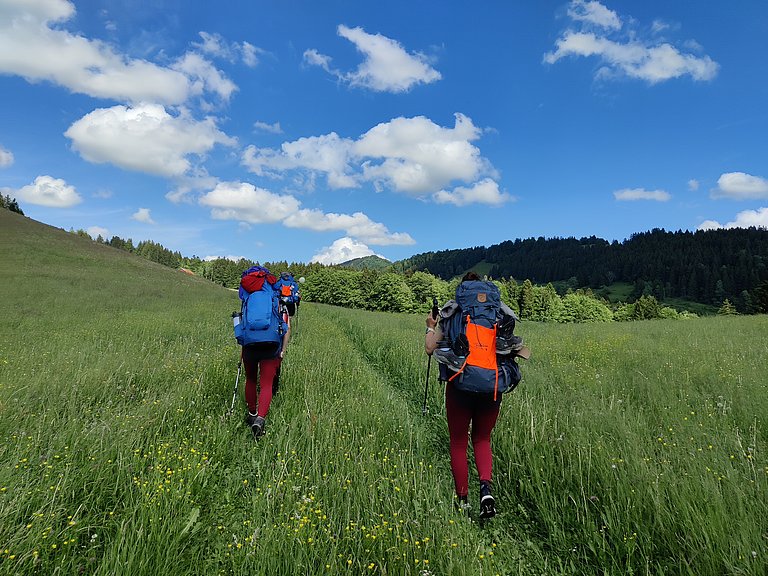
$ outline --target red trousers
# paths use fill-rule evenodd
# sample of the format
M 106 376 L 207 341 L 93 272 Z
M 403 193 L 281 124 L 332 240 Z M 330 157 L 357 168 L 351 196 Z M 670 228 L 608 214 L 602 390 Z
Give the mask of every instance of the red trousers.
M 248 359 L 248 354 L 243 353 L 243 363 L 246 375 L 245 392 L 245 397 L 249 412 L 253 414 L 258 412 L 259 416 L 266 418 L 272 399 L 273 392 L 272 388 L 274 379 L 277 371 L 282 361 L 280 357 L 260 360 L 256 361 Z M 257 389 L 258 391 L 258 401 L 257 398 Z
M 493 401 L 493 395 L 478 394 L 457 390 L 452 383 L 446 383 L 446 413 L 449 432 L 450 461 L 457 496 L 464 497 L 468 495 L 468 457 L 467 453 L 470 434 L 472 441 L 476 468 L 481 482 L 490 482 L 492 473 L 491 434 L 498 417 L 501 401 L 500 394 L 497 401 Z

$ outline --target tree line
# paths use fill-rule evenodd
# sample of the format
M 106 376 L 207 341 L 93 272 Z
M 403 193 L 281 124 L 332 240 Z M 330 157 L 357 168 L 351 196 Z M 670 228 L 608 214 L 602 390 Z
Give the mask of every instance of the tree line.
M 308 301 L 377 311 L 427 313 L 435 298 L 441 304 L 452 298 L 459 281 L 457 274 L 447 281 L 428 271 L 414 270 L 400 262 L 384 270 L 365 269 L 359 270 L 338 266 L 278 261 L 261 263 L 276 274 L 287 271 L 306 280 L 301 289 L 303 298 Z M 514 309 L 521 319 L 557 322 L 599 322 L 665 318 L 690 318 L 696 315 L 664 305 L 654 287 L 660 284 L 660 280 L 636 283 L 633 295 L 627 302 L 612 303 L 588 286 L 579 286 L 579 277 L 572 277 L 566 282 L 536 284 L 530 277 L 519 283 L 513 276 L 493 278 L 500 291 L 503 300 Z M 204 260 L 196 256 L 185 257 L 151 241 L 143 241 L 134 246 L 133 240 L 114 236 L 107 240 L 99 236 L 94 239 L 84 230 L 72 231 L 76 234 L 115 248 L 128 251 L 147 259 L 175 269 L 185 269 L 222 286 L 237 289 L 243 270 L 259 263 L 246 259 L 235 261 L 223 258 Z M 736 303 L 727 297 L 724 289 L 717 308 L 720 314 L 768 312 L 768 281 L 764 281 Z M 488 255 L 488 248 L 474 248 L 462 254 L 452 254 L 460 251 L 445 251 L 457 257 L 446 259 L 462 274 L 479 255 Z M 540 240 L 512 242 L 534 247 Z M 592 238 L 591 245 L 608 244 Z M 529 250 L 530 258 L 537 258 L 535 250 Z M 739 308 L 745 301 L 749 308 Z M 654 248 L 663 252 L 659 245 Z
M 302 294 L 310 301 L 377 311 L 427 313 L 431 308 L 434 298 L 441 305 L 453 297 L 460 281 L 458 277 L 449 281 L 443 280 L 427 272 L 418 271 L 408 274 L 385 271 L 364 270 L 360 271 L 336 267 L 319 267 L 308 272 Z M 535 285 L 528 279 L 520 283 L 513 279 L 492 280 L 499 289 L 502 299 L 524 320 L 567 323 L 572 322 L 597 322 L 626 321 L 657 318 L 682 319 L 696 317 L 693 313 L 677 310 L 660 304 L 654 296 L 646 295 L 631 303 L 611 304 L 588 289 L 580 289 L 560 295 L 552 284 Z M 728 304 L 720 309 L 720 314 L 736 314 L 736 309 Z
M 0 194 L 0 207 L 19 214 L 24 215 L 23 211 L 19 206 L 15 198 L 13 198 L 9 195 L 4 195 Z
M 680 298 L 719 307 L 726 299 L 741 312 L 751 312 L 756 308 L 754 291 L 768 280 L 768 229 L 751 227 L 690 232 L 686 231 L 671 232 L 660 229 L 634 234 L 623 242 L 609 242 L 594 236 L 582 238 L 535 238 L 512 240 L 491 246 L 423 253 L 396 263 L 395 268 L 399 272 L 427 271 L 443 278 L 449 278 L 482 263 L 486 265 L 492 277 L 528 278 L 537 284 L 568 282 L 571 287 L 588 287 L 594 290 L 619 282 L 633 284 L 632 300 L 644 295 L 651 295 L 658 299 Z

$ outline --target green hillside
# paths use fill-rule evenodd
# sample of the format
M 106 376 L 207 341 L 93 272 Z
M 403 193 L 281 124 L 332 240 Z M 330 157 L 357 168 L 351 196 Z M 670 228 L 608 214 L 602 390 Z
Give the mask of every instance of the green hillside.
M 359 270 L 365 270 L 367 269 L 380 271 L 389 268 L 392 264 L 390 261 L 375 255 L 371 255 L 346 261 L 338 265 L 341 267 Z
M 500 514 L 487 524 L 478 522 L 476 490 L 469 494 L 475 509 L 469 516 L 454 510 L 442 386 L 436 380 L 434 363 L 427 383 L 423 315 L 371 312 L 305 303 L 294 320 L 278 396 L 272 402 L 265 436 L 257 443 L 242 423 L 242 403 L 228 416 L 238 364 L 229 315 L 238 305 L 236 292 L 0 209 L 0 574 L 273 575 L 365 574 L 418 576 L 507 574 L 580 576 L 624 574 L 763 575 L 767 556 L 768 468 L 764 422 L 768 413 L 765 343 L 768 315 L 700 318 L 684 321 L 657 320 L 593 325 L 520 322 L 517 330 L 534 353 L 522 367 L 523 383 L 505 398 L 494 436 L 494 489 Z

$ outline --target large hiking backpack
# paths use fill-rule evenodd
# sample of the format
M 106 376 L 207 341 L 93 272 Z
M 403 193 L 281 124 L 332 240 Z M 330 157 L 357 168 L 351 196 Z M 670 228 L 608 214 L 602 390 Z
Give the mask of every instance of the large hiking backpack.
M 298 284 L 291 273 L 283 272 L 280 276 L 275 285 L 276 289 L 280 291 L 280 296 L 283 302 L 293 304 L 297 303 L 300 297 Z
M 281 310 L 279 293 L 274 286 L 277 280 L 267 269 L 259 266 L 254 266 L 243 272 L 241 278 L 239 293 L 242 302 L 240 315 L 235 317 L 234 333 L 238 344 L 242 346 L 254 346 L 260 348 L 262 358 L 277 357 L 282 346 L 282 340 L 287 328 Z
M 441 311 L 441 328 L 444 338 L 434 355 L 440 364 L 440 379 L 451 382 L 460 390 L 481 393 L 493 393 L 495 400 L 498 394 L 512 390 L 520 381 L 521 375 L 512 350 L 515 346 L 522 347 L 522 340 L 512 335 L 515 322 L 514 312 L 501 302 L 498 287 L 490 281 L 471 280 L 462 282 L 457 288 L 455 301 L 448 303 Z
M 283 271 L 280 276 L 275 285 L 275 289 L 279 291 L 281 300 L 285 305 L 289 316 L 294 316 L 300 301 L 300 296 L 299 287 L 292 274 Z

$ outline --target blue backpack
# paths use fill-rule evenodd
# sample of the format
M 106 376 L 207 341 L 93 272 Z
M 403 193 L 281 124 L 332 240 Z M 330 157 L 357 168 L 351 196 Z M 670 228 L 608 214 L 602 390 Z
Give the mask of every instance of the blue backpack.
M 503 336 L 511 336 L 511 331 L 514 327 L 514 313 L 502 304 L 498 287 L 490 281 L 471 280 L 462 282 L 457 288 L 455 301 L 444 306 L 441 312 L 441 329 L 445 339 L 442 344 L 444 353 L 436 352 L 436 358 L 440 363 L 440 379 L 453 383 L 457 389 L 472 392 L 493 394 L 495 400 L 499 392 L 509 392 L 520 382 L 521 376 L 514 354 L 510 354 Z M 505 346 L 501 347 L 499 342 L 504 342 Z
M 241 278 L 239 293 L 242 303 L 240 313 L 234 317 L 234 334 L 239 345 L 244 346 L 258 345 L 262 350 L 264 358 L 274 357 L 278 355 L 282 347 L 282 340 L 287 328 L 281 309 L 279 292 L 274 288 L 277 278 L 265 268 L 258 266 L 254 266 L 243 272 Z
M 275 285 L 276 289 L 280 292 L 280 296 L 284 303 L 295 304 L 300 300 L 299 287 L 292 274 L 283 271 L 280 276 Z

